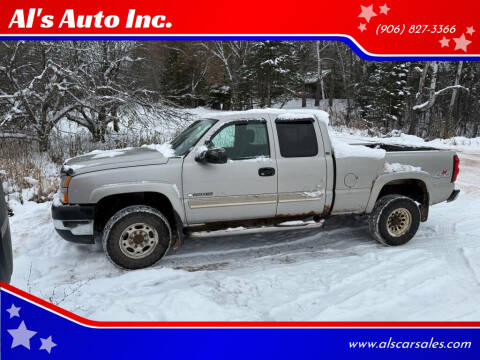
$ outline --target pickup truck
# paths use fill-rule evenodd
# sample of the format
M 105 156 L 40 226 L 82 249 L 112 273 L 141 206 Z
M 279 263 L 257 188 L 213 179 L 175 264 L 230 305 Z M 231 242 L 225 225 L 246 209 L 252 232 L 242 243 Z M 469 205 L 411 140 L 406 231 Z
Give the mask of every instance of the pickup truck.
M 453 151 L 377 143 L 351 145 L 330 139 L 328 128 L 328 114 L 322 111 L 265 109 L 236 112 L 214 113 L 196 120 L 168 144 L 156 145 L 107 151 L 95 151 L 66 161 L 61 172 L 61 184 L 52 208 L 55 229 L 65 240 L 88 244 L 101 242 L 108 258 L 119 267 L 126 269 L 144 268 L 157 263 L 169 250 L 180 246 L 186 230 L 194 228 L 218 229 L 236 226 L 252 227 L 278 224 L 290 220 L 319 220 L 341 214 L 369 214 L 369 228 L 374 238 L 383 244 L 392 246 L 405 244 L 415 235 L 420 223 L 427 220 L 430 205 L 455 200 L 459 193 L 454 184 L 459 171 L 459 159 Z

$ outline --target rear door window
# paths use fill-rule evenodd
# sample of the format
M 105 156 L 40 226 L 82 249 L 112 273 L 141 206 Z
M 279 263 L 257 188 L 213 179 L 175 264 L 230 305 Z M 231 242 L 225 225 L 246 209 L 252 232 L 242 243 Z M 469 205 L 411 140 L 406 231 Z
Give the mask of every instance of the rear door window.
M 315 157 L 318 153 L 318 144 L 315 130 L 312 119 L 300 119 L 296 120 L 276 120 L 276 126 L 278 137 L 281 156 L 285 158 L 300 157 Z

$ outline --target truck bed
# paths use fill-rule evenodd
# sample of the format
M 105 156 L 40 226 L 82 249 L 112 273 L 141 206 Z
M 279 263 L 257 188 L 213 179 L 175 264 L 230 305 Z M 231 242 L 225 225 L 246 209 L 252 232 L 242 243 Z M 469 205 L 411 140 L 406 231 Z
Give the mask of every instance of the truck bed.
M 430 192 L 430 205 L 445 201 L 451 194 L 453 186 L 451 181 L 454 165 L 455 152 L 426 146 L 404 145 L 399 144 L 371 143 L 361 142 L 363 143 L 349 143 L 354 146 L 364 146 L 374 149 L 382 149 L 386 151 L 384 158 L 363 158 L 360 150 L 357 157 L 353 151 L 351 156 L 336 158 L 335 197 L 332 214 L 339 214 L 355 212 L 362 213 L 369 198 L 373 185 L 379 177 L 404 172 L 423 173 L 423 177 L 428 174 L 426 179 L 435 191 Z

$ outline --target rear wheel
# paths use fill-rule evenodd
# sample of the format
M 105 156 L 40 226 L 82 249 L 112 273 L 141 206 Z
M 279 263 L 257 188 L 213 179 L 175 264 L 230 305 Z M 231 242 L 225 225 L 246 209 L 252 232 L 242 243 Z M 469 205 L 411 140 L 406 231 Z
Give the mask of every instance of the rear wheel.
M 138 269 L 151 266 L 158 262 L 167 252 L 171 245 L 172 239 L 171 229 L 168 221 L 162 213 L 151 207 L 139 205 L 140 206 L 130 206 L 119 211 L 110 218 L 105 227 L 102 240 L 104 250 L 108 258 L 116 265 L 124 269 Z
M 392 246 L 397 246 L 402 245 L 411 240 L 418 230 L 421 218 L 420 210 L 416 202 L 410 198 L 400 195 L 395 194 L 385 196 L 378 200 L 369 218 L 369 228 L 372 235 L 376 240 L 385 245 Z

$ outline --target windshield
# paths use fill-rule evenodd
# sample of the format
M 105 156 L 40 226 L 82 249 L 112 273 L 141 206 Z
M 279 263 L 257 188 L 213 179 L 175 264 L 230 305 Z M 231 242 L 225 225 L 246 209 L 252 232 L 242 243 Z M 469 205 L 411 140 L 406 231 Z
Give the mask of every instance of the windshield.
M 171 144 L 176 156 L 182 156 L 189 151 L 208 130 L 212 127 L 216 120 L 210 119 L 206 119 L 204 120 L 200 120 L 193 123 L 177 136 L 171 143 Z

